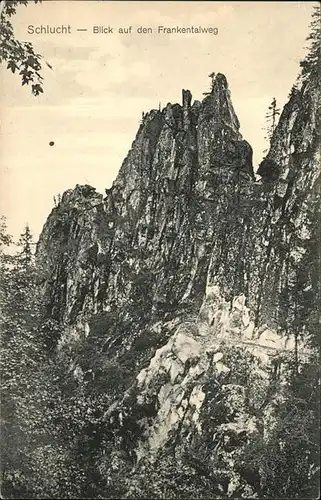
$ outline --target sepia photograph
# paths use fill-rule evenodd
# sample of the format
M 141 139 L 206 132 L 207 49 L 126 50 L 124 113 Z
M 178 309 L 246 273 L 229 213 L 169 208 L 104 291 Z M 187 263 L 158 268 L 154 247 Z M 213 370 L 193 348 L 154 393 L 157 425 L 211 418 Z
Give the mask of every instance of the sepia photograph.
M 318 500 L 320 493 L 321 188 L 321 24 L 320 1 L 59 0 L 0 0 L 0 423 L 0 494 L 3 499 L 277 499 Z

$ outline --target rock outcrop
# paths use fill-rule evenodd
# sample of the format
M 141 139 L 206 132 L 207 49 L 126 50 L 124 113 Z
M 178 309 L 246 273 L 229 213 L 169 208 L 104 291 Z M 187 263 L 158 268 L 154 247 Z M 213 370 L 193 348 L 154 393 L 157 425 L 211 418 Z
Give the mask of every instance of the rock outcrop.
M 236 457 L 253 432 L 264 436 L 273 425 L 273 398 L 282 398 L 282 365 L 293 353 L 309 359 L 309 352 L 300 336 L 311 336 L 317 326 L 314 313 L 320 292 L 315 272 L 318 264 L 320 165 L 319 82 L 307 81 L 290 98 L 284 109 L 271 141 L 270 149 L 255 175 L 252 162 L 252 148 L 242 137 L 225 76 L 219 73 L 213 81 L 211 91 L 201 102 L 193 101 L 189 90 L 182 90 L 182 105 L 169 103 L 163 110 L 153 110 L 144 116 L 136 137 L 116 179 L 104 198 L 89 186 L 78 186 L 64 194 L 60 203 L 49 216 L 38 243 L 38 262 L 45 270 L 42 284 L 47 305 L 47 316 L 65 325 L 57 346 L 63 351 L 67 349 L 72 360 L 74 346 L 94 334 L 95 321 L 99 318 L 104 357 L 129 366 L 130 374 L 125 392 L 119 395 L 106 413 L 106 421 L 115 431 L 130 429 L 135 414 L 135 436 L 115 442 L 115 446 L 126 446 L 135 461 L 153 460 L 166 448 L 180 456 L 199 442 L 213 451 L 211 460 L 218 460 L 218 493 L 255 495 L 257 485 L 246 480 L 245 472 L 235 470 Z M 82 374 L 85 367 L 77 366 Z
M 219 212 L 229 210 L 229 197 L 234 198 L 234 190 L 241 177 L 246 185 L 253 181 L 252 150 L 248 143 L 242 139 L 237 118 L 232 105 L 225 76 L 218 74 L 214 82 L 212 92 L 200 104 L 196 101 L 191 106 L 191 93 L 183 90 L 183 106 L 169 104 L 161 111 L 153 110 L 145 116 L 131 149 L 112 187 L 103 201 L 90 187 L 77 186 L 74 191 L 65 193 L 59 206 L 54 209 L 45 226 L 38 245 L 38 257 L 48 264 L 52 285 L 47 281 L 48 313 L 58 319 L 74 322 L 78 314 L 87 310 L 93 312 L 112 307 L 121 307 L 129 300 L 133 291 L 132 283 L 144 274 L 152 273 L 155 281 L 150 285 L 151 311 L 163 313 L 165 309 L 177 310 L 178 304 L 192 298 L 195 309 L 202 299 L 199 291 L 205 288 L 214 232 Z

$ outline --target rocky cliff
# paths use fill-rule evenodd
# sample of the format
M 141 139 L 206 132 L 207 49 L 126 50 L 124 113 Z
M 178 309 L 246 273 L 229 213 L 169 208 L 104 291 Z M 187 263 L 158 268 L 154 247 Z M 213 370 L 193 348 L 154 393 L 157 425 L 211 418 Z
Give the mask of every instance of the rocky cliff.
M 273 427 L 275 403 L 282 400 L 286 379 L 284 367 L 292 357 L 308 360 L 311 353 L 305 342 L 319 328 L 315 313 L 320 296 L 319 283 L 316 273 L 319 260 L 320 121 L 319 81 L 306 81 L 291 94 L 274 132 L 268 154 L 254 175 L 251 146 L 242 137 L 225 75 L 218 74 L 213 80 L 211 90 L 202 102 L 194 101 L 188 89 L 182 91 L 182 104 L 169 104 L 162 110 L 153 110 L 144 116 L 135 139 L 115 181 L 104 197 L 89 186 L 79 186 L 64 193 L 60 203 L 50 214 L 39 239 L 36 258 L 43 271 L 42 285 L 46 302 L 46 316 L 61 325 L 60 333 L 54 340 L 59 352 L 64 354 L 78 384 L 90 381 L 94 388 L 95 377 L 106 361 L 119 363 L 127 369 L 123 390 L 112 399 L 104 414 L 114 452 L 123 449 L 136 467 L 145 467 L 166 453 L 175 456 L 178 462 L 186 459 L 196 473 L 200 453 L 208 459 L 207 468 L 201 475 L 210 481 L 210 490 L 217 495 L 257 495 L 264 479 L 258 466 L 254 472 L 241 465 L 244 449 L 254 433 L 265 440 Z M 76 355 L 81 345 L 99 351 L 99 361 L 91 365 Z

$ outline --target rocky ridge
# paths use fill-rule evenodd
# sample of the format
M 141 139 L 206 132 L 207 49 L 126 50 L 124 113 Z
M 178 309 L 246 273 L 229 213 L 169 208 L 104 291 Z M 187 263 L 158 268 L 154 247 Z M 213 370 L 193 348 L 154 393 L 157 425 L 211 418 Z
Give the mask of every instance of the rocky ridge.
M 104 415 L 115 436 L 114 448 L 125 449 L 136 464 L 154 460 L 166 450 L 182 458 L 191 449 L 200 447 L 216 461 L 218 494 L 255 496 L 257 484 L 246 476 L 246 470 L 236 470 L 237 458 L 253 433 L 265 437 L 273 425 L 273 412 L 286 377 L 282 368 L 292 356 L 309 359 L 310 354 L 302 337 L 312 335 L 316 324 L 313 314 L 320 293 L 315 271 L 319 256 L 317 248 L 318 237 L 320 170 L 319 83 L 311 81 L 292 94 L 282 113 L 267 155 L 254 176 L 251 146 L 242 138 L 225 76 L 220 74 L 213 79 L 211 92 L 201 102 L 192 100 L 191 92 L 183 90 L 182 105 L 169 103 L 163 110 L 153 110 L 144 117 L 135 139 L 114 183 L 104 198 L 89 186 L 79 186 L 63 194 L 60 205 L 52 210 L 38 242 L 38 262 L 46 269 L 43 285 L 48 317 L 65 325 L 57 341 L 61 351 L 69 350 L 72 368 L 81 383 L 86 369 L 74 359 L 75 346 L 94 335 L 95 318 L 102 319 L 103 351 L 105 358 L 127 365 L 129 359 L 131 375 L 124 393 L 119 395 Z

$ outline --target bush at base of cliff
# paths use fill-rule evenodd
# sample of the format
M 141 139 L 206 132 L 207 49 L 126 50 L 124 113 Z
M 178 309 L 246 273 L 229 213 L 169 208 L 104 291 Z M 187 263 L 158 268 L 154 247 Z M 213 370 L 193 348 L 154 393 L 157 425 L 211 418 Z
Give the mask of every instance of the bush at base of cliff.
M 193 499 L 197 498 L 210 499 L 217 497 L 220 492 L 214 482 L 204 474 L 199 473 L 185 461 L 170 455 L 160 458 L 154 463 L 150 463 L 146 462 L 130 472 L 126 479 L 127 487 L 127 491 L 124 498 L 130 498 L 135 499 L 139 498 L 170 499 Z
M 319 367 L 315 364 L 301 364 L 299 373 L 292 374 L 288 366 L 288 374 L 289 378 L 286 389 L 286 398 L 275 406 L 275 424 L 272 429 L 267 429 L 268 433 L 266 437 L 259 435 L 254 436 L 245 449 L 241 460 L 236 467 L 246 480 L 251 474 L 260 477 L 259 498 L 317 498 L 319 489 L 320 445 L 320 437 L 317 423 L 319 419 Z

